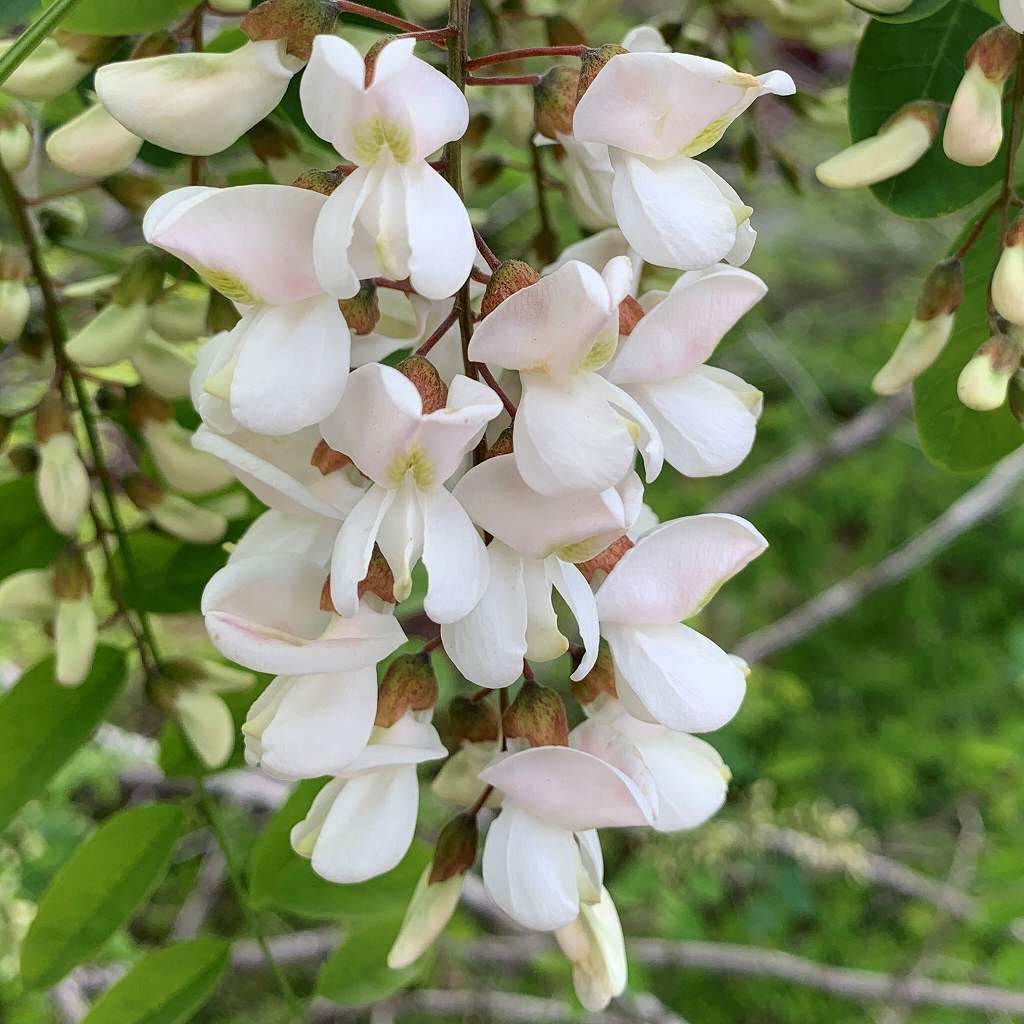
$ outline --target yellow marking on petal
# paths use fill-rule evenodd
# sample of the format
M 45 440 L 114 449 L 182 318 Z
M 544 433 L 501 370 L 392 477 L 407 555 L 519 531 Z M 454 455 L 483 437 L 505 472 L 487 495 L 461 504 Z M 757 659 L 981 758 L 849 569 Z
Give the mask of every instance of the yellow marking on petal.
M 389 150 L 396 161 L 401 164 L 407 163 L 412 159 L 413 153 L 411 134 L 407 128 L 399 122 L 388 120 L 378 115 L 368 120 L 353 130 L 354 156 L 362 164 L 373 164 L 385 149 Z
M 318 827 L 305 836 L 294 845 L 295 852 L 301 856 L 308 858 L 311 857 L 322 828 Z
M 396 489 L 401 485 L 407 474 L 411 473 L 415 484 L 421 490 L 429 489 L 432 485 L 436 475 L 435 468 L 418 442 L 414 442 L 411 448 L 405 453 L 395 458 L 387 469 L 387 479 Z
M 738 227 L 748 221 L 753 213 L 753 208 L 743 204 L 729 203 Z
M 578 369 L 582 371 L 598 371 L 609 362 L 617 350 L 618 340 L 617 335 L 610 332 L 597 339 L 591 349 L 579 364 Z
M 240 278 L 226 271 L 196 265 L 195 269 L 198 275 L 209 285 L 230 300 L 247 305 L 254 305 L 260 303 L 259 299 Z
M 746 73 L 740 72 L 736 72 L 721 80 L 723 84 L 729 85 L 745 89 L 757 89 L 761 88 L 761 83 L 756 76 Z
M 216 373 L 206 378 L 202 384 L 202 390 L 214 397 L 229 402 L 232 379 L 237 360 L 233 358 Z
M 682 156 L 694 157 L 702 153 L 716 144 L 722 137 L 733 119 L 727 115 L 717 119 L 709 124 L 696 135 L 680 152 Z
M 608 546 L 606 542 L 589 538 L 584 540 L 563 545 L 548 552 L 563 561 L 576 564 L 588 561 L 596 556 Z

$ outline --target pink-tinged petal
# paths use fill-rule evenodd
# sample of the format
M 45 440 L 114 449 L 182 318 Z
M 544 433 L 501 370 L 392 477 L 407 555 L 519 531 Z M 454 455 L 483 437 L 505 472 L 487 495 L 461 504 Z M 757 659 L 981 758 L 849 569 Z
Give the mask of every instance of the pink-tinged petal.
M 704 636 L 684 625 L 639 626 L 603 625 L 603 634 L 610 647 L 615 667 L 616 684 L 620 699 L 630 714 L 645 721 L 653 721 L 679 732 L 708 732 L 721 728 L 735 716 L 745 695 L 746 681 L 737 661 Z
M 214 287 L 233 300 L 244 304 L 296 302 L 322 293 L 313 265 L 312 244 L 316 222 L 326 203 L 325 197 L 310 190 L 275 184 L 252 184 L 219 189 L 182 188 L 158 198 L 149 208 L 142 224 L 146 240 L 183 260 Z
M 338 774 L 356 758 L 366 745 L 373 727 L 377 703 L 377 682 L 375 666 L 352 671 L 290 677 L 271 720 L 260 733 L 261 765 L 272 774 L 287 778 L 313 778 Z
M 572 373 L 589 352 L 606 326 L 612 306 L 607 286 L 597 271 L 577 261 L 572 261 L 535 283 L 512 294 L 478 324 L 470 344 L 470 357 L 474 360 L 516 370 L 547 374 L 560 379 Z
M 687 374 L 706 361 L 724 336 L 768 291 L 762 280 L 746 271 L 729 267 L 716 267 L 706 272 L 686 274 L 680 277 L 667 296 L 642 318 L 629 337 L 622 340 L 615 356 L 603 374 L 617 385 L 640 383 L 658 384 Z
M 524 381 L 524 391 L 514 423 L 514 455 L 519 472 L 527 485 L 539 493 L 552 496 L 581 492 L 599 492 L 616 485 L 633 466 L 635 446 L 625 421 L 609 405 L 606 397 L 593 387 L 591 380 L 600 381 L 596 374 L 579 374 L 568 389 L 555 386 L 542 376 L 528 375 Z
M 348 298 L 356 295 L 360 287 L 360 268 L 353 265 L 359 248 L 372 250 L 373 240 L 357 230 L 357 221 L 381 178 L 381 167 L 359 167 L 350 173 L 327 199 L 316 222 L 311 251 L 318 288 L 335 297 Z
M 737 72 L 724 63 L 695 55 L 637 52 L 617 55 L 604 66 L 576 107 L 573 125 L 575 135 L 582 140 L 602 143 L 652 158 L 667 159 L 681 152 L 695 156 L 717 142 L 731 122 L 765 91 L 787 96 L 795 90 L 790 77 L 778 71 L 759 79 Z
M 335 608 L 341 616 L 353 616 L 359 606 L 358 585 L 365 577 L 381 525 L 394 500 L 396 491 L 374 485 L 345 519 L 336 539 L 331 562 L 331 597 Z
M 453 295 L 467 279 L 472 268 L 476 249 L 468 213 L 462 201 L 446 180 L 426 162 L 419 161 L 403 168 L 405 216 L 409 250 L 408 267 L 410 282 L 417 292 L 429 299 L 441 299 Z
M 724 805 L 728 787 L 728 770 L 718 752 L 706 742 L 689 735 L 665 729 L 653 737 L 638 744 L 640 752 L 653 777 L 658 794 L 658 810 L 652 825 L 657 831 L 672 832 L 696 828 L 712 817 Z
M 236 543 L 228 561 L 236 561 L 264 554 L 287 554 L 296 556 L 323 566 L 326 577 L 326 567 L 329 563 L 339 525 L 338 520 L 315 516 L 291 514 L 269 509 L 256 518 Z
M 597 591 L 598 610 L 602 623 L 633 623 L 639 625 L 665 625 L 677 623 L 694 615 L 712 598 L 719 588 L 765 550 L 768 542 L 750 523 L 736 516 L 725 514 L 705 514 L 670 521 L 650 532 L 622 557 Z
M 415 829 L 419 794 L 415 768 L 410 765 L 369 773 L 346 781 L 328 811 L 318 835 L 312 856 L 312 868 L 322 877 L 335 883 L 350 884 L 361 882 L 388 872 L 400 862 L 411 844 Z
M 653 817 L 658 811 L 658 798 L 654 779 L 636 744 L 624 733 L 603 722 L 591 718 L 585 720 L 571 731 L 569 741 L 571 747 L 589 754 L 610 765 L 633 782 L 637 791 L 642 797 L 645 807 Z
M 300 98 L 304 117 L 315 133 L 335 147 L 339 153 L 352 160 L 354 148 L 351 139 L 352 127 L 366 118 L 373 110 L 372 104 L 366 97 L 363 89 L 365 69 L 364 60 L 355 47 L 340 37 L 324 34 L 315 37 L 309 62 L 303 74 L 300 85 Z
M 482 874 L 488 893 L 497 905 L 514 920 L 531 930 L 550 931 L 563 926 L 575 919 L 579 912 L 577 881 L 579 855 L 574 837 L 566 830 L 545 824 L 519 808 L 506 803 L 488 831 L 482 859 Z
M 493 540 L 486 549 L 489 563 L 488 586 L 482 598 L 466 616 L 455 622 L 442 625 L 441 635 L 445 651 L 455 666 L 466 679 L 480 686 L 495 688 L 510 686 L 520 678 L 527 650 L 526 637 L 526 600 L 522 558 L 499 540 Z
M 231 411 L 241 425 L 259 433 L 277 436 L 292 434 L 325 418 L 336 408 L 345 389 L 348 373 L 350 350 L 349 329 L 335 299 L 319 296 L 305 301 L 276 306 L 266 306 L 255 311 L 241 339 L 238 358 L 230 388 Z
M 628 527 L 622 496 L 613 488 L 594 493 L 579 493 L 553 497 L 538 494 L 526 485 L 519 472 L 513 454 L 488 459 L 468 472 L 454 489 L 455 496 L 476 524 L 525 557 L 544 558 L 553 553 L 561 553 L 568 560 L 583 561 L 599 552 L 625 533 Z M 580 547 L 582 557 L 576 558 L 572 549 Z
M 627 154 L 613 153 L 614 167 L 613 200 L 620 227 L 630 244 L 645 260 L 660 266 L 684 270 L 695 270 L 717 263 L 733 250 L 737 237 L 736 214 L 713 181 L 708 178 L 697 161 L 684 156 L 662 161 L 645 161 Z
M 506 806 L 512 802 L 546 824 L 572 831 L 581 831 L 593 828 L 635 826 L 649 824 L 653 813 L 650 797 L 641 785 L 618 767 L 588 752 L 568 747 L 549 746 L 531 748 L 498 759 L 480 773 L 480 778 L 503 792 Z
M 368 364 L 353 371 L 349 376 L 345 399 L 321 425 L 324 437 L 331 446 L 349 456 L 361 472 L 382 486 L 392 488 L 400 485 L 404 470 L 396 479 L 394 472 L 396 465 L 406 458 L 421 425 L 422 402 L 414 384 L 396 369 L 379 364 Z
M 430 483 L 420 482 L 421 489 L 439 486 L 456 472 L 465 456 L 481 440 L 488 423 L 502 412 L 502 404 L 495 392 L 484 384 L 460 374 L 450 382 L 446 407 L 423 416 L 417 442 L 430 467 Z
M 747 457 L 754 442 L 761 405 L 761 393 L 728 373 L 734 386 L 707 372 L 713 368 L 703 367 L 691 374 L 662 384 L 641 385 L 629 389 L 650 416 L 664 444 L 666 460 L 680 472 L 691 477 L 718 476 L 732 471 Z
M 599 651 L 600 631 L 595 599 L 589 584 L 577 566 L 552 558 L 548 563 L 548 572 L 554 586 L 565 602 L 576 621 L 585 654 L 570 678 L 576 680 L 581 679 L 593 668 Z
M 441 487 L 424 494 L 422 498 L 423 518 L 423 561 L 428 573 L 428 589 L 424 599 L 424 610 L 431 620 L 439 624 L 451 623 L 463 618 L 476 606 L 486 591 L 489 575 L 489 563 L 483 543 L 464 508 L 447 489 Z

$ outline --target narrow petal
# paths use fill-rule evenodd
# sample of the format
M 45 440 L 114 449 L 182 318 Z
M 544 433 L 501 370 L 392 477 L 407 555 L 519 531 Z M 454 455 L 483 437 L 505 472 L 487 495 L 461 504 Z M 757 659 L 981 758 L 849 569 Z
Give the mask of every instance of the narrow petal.
M 58 600 L 54 622 L 55 673 L 59 684 L 66 686 L 77 686 L 86 678 L 92 665 L 98 634 L 97 618 L 91 595 L 85 593 L 83 597 L 71 600 Z
M 331 595 L 334 606 L 340 615 L 349 616 L 355 614 L 358 604 L 358 585 L 365 577 L 381 525 L 393 502 L 396 492 L 374 485 L 346 518 L 337 536 L 331 562 Z
M 363 58 L 353 45 L 340 37 L 323 33 L 314 38 L 311 55 L 300 82 L 300 98 L 304 117 L 314 132 L 344 155 L 351 158 L 354 147 L 351 141 L 351 127 L 365 118 L 373 109 L 366 97 L 363 86 L 365 67 Z
M 359 291 L 360 278 L 353 266 L 350 251 L 356 230 L 356 222 L 367 200 L 378 183 L 380 175 L 377 168 L 360 167 L 352 171 L 327 199 L 315 227 L 312 252 L 319 288 L 331 295 L 341 298 L 353 297 Z
M 592 669 L 598 655 L 600 635 L 596 603 L 589 584 L 576 566 L 552 557 L 547 563 L 547 572 L 555 588 L 566 603 L 576 622 L 584 648 L 584 655 L 571 677 L 575 680 L 581 679 Z
M 526 630 L 527 658 L 532 661 L 544 662 L 560 658 L 568 649 L 568 641 L 559 628 L 558 617 L 552 602 L 552 584 L 545 561 L 529 559 L 523 562 L 527 623 Z
M 464 508 L 447 489 L 441 487 L 423 495 L 423 560 L 428 573 L 428 588 L 424 601 L 424 610 L 433 622 L 441 624 L 451 623 L 463 618 L 476 606 L 486 591 L 489 577 L 489 564 L 483 542 Z
M 394 499 L 381 524 L 377 536 L 377 543 L 394 576 L 393 595 L 395 600 L 401 602 L 408 598 L 412 589 L 412 572 L 422 556 L 424 544 L 424 515 L 421 506 L 421 497 L 410 474 L 394 492 Z
M 322 566 L 326 575 L 339 525 L 337 520 L 291 514 L 269 509 L 257 517 L 235 544 L 229 560 L 234 561 L 262 554 L 292 554 Z
M 659 799 L 653 826 L 657 831 L 672 832 L 695 828 L 711 818 L 724 804 L 727 793 L 728 770 L 717 751 L 709 744 L 695 737 L 666 729 L 639 745 L 641 755 L 653 775 Z

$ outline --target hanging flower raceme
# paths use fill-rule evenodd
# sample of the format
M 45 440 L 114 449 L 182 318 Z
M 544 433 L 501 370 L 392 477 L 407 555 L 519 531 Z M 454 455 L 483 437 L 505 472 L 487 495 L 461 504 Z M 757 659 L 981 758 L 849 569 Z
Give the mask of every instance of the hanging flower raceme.
M 412 569 L 422 556 L 429 578 L 423 609 L 435 623 L 450 623 L 464 616 L 477 604 L 488 584 L 488 562 L 482 541 L 463 507 L 444 485 L 481 438 L 488 422 L 501 412 L 501 402 L 489 387 L 459 374 L 448 387 L 427 360 L 415 356 L 402 364 L 402 371 L 372 363 L 353 371 L 344 402 L 320 427 L 330 447 L 344 454 L 374 483 L 345 520 L 338 535 L 331 564 L 331 597 L 340 615 L 353 616 L 358 605 L 357 587 L 365 575 L 376 543 L 394 574 L 394 600 L 402 601 L 411 593 Z
M 183 260 L 215 289 L 244 308 L 242 318 L 221 344 L 203 388 L 227 403 L 232 417 L 241 425 L 260 434 L 285 435 L 317 422 L 334 410 L 345 388 L 350 358 L 350 331 L 334 297 L 326 294 L 318 283 L 312 260 L 313 231 L 326 199 L 316 192 L 288 186 L 255 184 L 222 189 L 187 187 L 162 196 L 150 207 L 142 226 L 147 240 Z
M 366 63 L 352 45 L 334 36 L 318 36 L 300 86 L 303 110 L 310 127 L 356 166 L 327 200 L 317 225 L 315 243 L 316 270 L 324 290 L 340 298 L 355 296 L 362 280 L 376 276 L 409 281 L 416 292 L 433 300 L 453 295 L 469 276 L 476 249 L 467 211 L 457 193 L 425 159 L 447 142 L 461 137 L 469 123 L 466 99 L 450 79 L 413 55 L 414 39 L 397 39 L 372 52 Z
M 759 77 L 741 73 L 717 61 L 688 54 L 592 51 L 595 65 L 605 61 L 595 75 L 584 60 L 580 95 L 573 118 L 573 134 L 580 141 L 607 145 L 614 176 L 612 200 L 618 224 L 632 246 L 649 262 L 679 269 L 700 269 L 724 259 L 741 265 L 749 255 L 755 238 L 747 223 L 751 211 L 721 177 L 695 158 L 715 144 L 732 122 L 761 94 L 791 95 L 796 89 L 790 76 L 778 70 Z
M 530 489 L 549 496 L 583 492 L 600 492 L 620 483 L 632 467 L 637 446 L 642 453 L 648 482 L 658 477 L 663 459 L 661 442 L 653 423 L 633 398 L 598 373 L 616 353 L 619 325 L 619 305 L 628 293 L 634 275 L 628 257 L 613 259 L 601 274 L 575 260 L 540 280 L 525 264 L 508 263 L 496 270 L 484 299 L 485 314 L 470 343 L 470 359 L 521 372 L 523 393 L 514 422 L 514 456 L 521 476 Z

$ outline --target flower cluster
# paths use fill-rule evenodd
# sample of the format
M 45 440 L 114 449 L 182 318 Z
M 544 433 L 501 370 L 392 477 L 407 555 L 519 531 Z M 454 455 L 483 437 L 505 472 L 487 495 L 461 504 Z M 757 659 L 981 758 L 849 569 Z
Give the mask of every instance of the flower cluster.
M 782 71 L 755 78 L 711 59 L 669 52 L 653 29 L 631 33 L 625 45 L 582 51 L 580 71 L 560 65 L 536 86 L 538 131 L 563 150 L 576 203 L 602 231 L 569 249 L 542 274 L 520 261 L 499 262 L 477 239 L 449 166 L 470 117 L 460 86 L 414 53 L 415 38 L 385 39 L 364 57 L 344 39 L 322 31 L 296 47 L 261 25 L 235 55 L 160 55 L 102 68 L 95 81 L 104 109 L 135 136 L 198 155 L 217 151 L 273 107 L 306 57 L 300 93 L 305 120 L 345 161 L 288 185 L 190 186 L 159 197 L 144 218 L 145 239 L 183 262 L 238 308 L 238 322 L 203 345 L 191 393 L 203 422 L 192 443 L 219 460 L 266 506 L 206 588 L 202 608 L 210 638 L 227 659 L 275 678 L 251 707 L 243 730 L 248 761 L 283 779 L 328 778 L 291 842 L 327 880 L 351 884 L 385 873 L 401 861 L 415 834 L 419 796 L 417 764 L 444 760 L 433 789 L 461 809 L 442 831 L 390 957 L 392 967 L 415 961 L 445 926 L 476 856 L 478 823 L 492 816 L 481 855 L 484 883 L 497 906 L 526 927 L 553 931 L 572 963 L 583 1004 L 599 1009 L 626 984 L 621 928 L 603 880 L 599 828 L 691 829 L 710 817 L 725 800 L 728 772 L 714 748 L 695 736 L 728 723 L 745 695 L 745 666 L 688 624 L 720 587 L 766 548 L 753 526 L 733 515 L 701 515 L 659 524 L 643 503 L 643 482 L 656 479 L 665 461 L 687 476 L 710 476 L 734 469 L 751 448 L 762 396 L 735 375 L 707 364 L 722 336 L 765 294 L 762 280 L 740 268 L 754 246 L 750 207 L 700 158 L 759 95 L 794 91 Z M 454 696 L 447 713 L 448 750 L 432 722 L 439 693 L 430 658 L 445 654 L 477 693 Z M 218 80 L 243 75 L 249 87 L 230 110 L 194 111 Z M 668 291 L 636 294 L 644 261 L 683 272 Z M 569 715 L 563 695 L 534 678 L 540 664 L 551 679 L 566 675 L 584 715 Z M 414 654 L 402 649 L 413 621 L 428 643 Z M 204 710 L 194 699 L 177 713 L 197 726 Z

